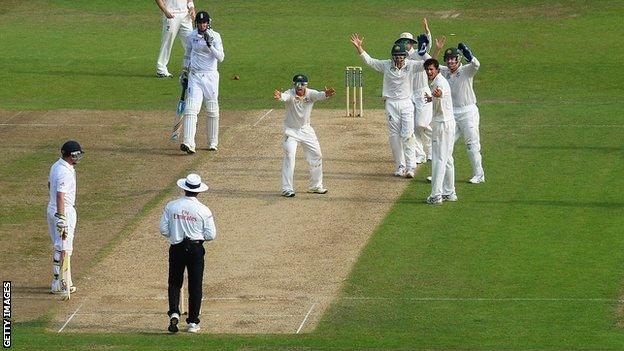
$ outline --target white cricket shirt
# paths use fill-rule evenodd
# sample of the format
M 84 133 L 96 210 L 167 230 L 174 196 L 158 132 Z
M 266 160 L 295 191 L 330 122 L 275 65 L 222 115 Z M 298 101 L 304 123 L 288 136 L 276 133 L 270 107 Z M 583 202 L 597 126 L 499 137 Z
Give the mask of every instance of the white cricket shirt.
M 439 98 L 433 96 L 433 114 L 432 121 L 437 122 L 442 122 L 452 120 L 454 119 L 452 97 L 451 89 L 449 84 L 447 80 L 439 73 L 430 84 L 430 88 L 432 92 L 439 87 L 442 91 L 442 96 Z
M 295 88 L 290 89 L 281 93 L 281 101 L 285 101 L 285 110 L 284 127 L 287 128 L 299 129 L 305 125 L 310 124 L 310 117 L 314 102 L 326 99 L 325 92 L 307 88 L 304 96 L 300 97 L 296 96 Z
M 440 71 L 447 80 L 451 88 L 453 102 L 453 106 L 457 108 L 476 104 L 476 96 L 473 87 L 473 78 L 476 74 L 480 66 L 480 62 L 473 56 L 472 61 L 465 65 L 460 63 L 460 67 L 453 74 L 447 66 L 440 66 Z
M 414 75 L 412 86 L 414 93 L 419 92 L 419 96 L 423 96 L 422 92 L 426 92 L 430 93 L 429 89 L 428 78 L 425 70 L 423 69 L 422 71 Z M 425 60 L 432 57 L 426 53 L 424 57 L 422 57 L 418 54 L 416 50 L 412 49 L 408 52 L 408 59 L 424 64 Z
M 65 206 L 69 206 L 74 207 L 76 195 L 76 181 L 75 168 L 70 164 L 61 158 L 51 166 L 49 176 L 49 201 L 48 206 L 56 211 L 57 206 L 56 197 L 57 192 L 61 192 L 64 193 L 64 200 Z
M 159 230 L 161 234 L 169 239 L 170 245 L 181 243 L 186 236 L 191 240 L 200 240 L 209 241 L 214 239 L 216 235 L 216 229 L 212 213 L 209 208 L 200 202 L 197 198 L 184 196 L 175 200 L 171 201 L 167 204 L 161 217 Z
M 213 38 L 212 46 L 208 48 L 203 36 L 198 33 L 197 29 L 193 30 L 186 38 L 186 48 L 183 65 L 185 67 L 190 66 L 191 71 L 196 72 L 217 71 L 218 63 L 224 61 L 224 51 L 220 34 L 209 28 L 207 31 L 209 35 Z
M 365 63 L 376 71 L 383 73 L 383 81 L 382 96 L 387 99 L 393 99 L 398 100 L 411 98 L 412 94 L 412 84 L 415 75 L 422 71 L 424 71 L 423 62 L 418 62 L 406 59 L 404 67 L 397 69 L 394 65 L 393 61 L 389 59 L 385 60 L 372 59 L 367 52 L 364 52 L 360 55 Z

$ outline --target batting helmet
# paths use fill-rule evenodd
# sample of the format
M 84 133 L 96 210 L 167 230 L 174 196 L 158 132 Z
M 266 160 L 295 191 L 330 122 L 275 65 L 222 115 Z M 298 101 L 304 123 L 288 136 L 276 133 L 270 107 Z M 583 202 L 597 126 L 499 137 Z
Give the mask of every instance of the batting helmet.
M 446 50 L 444 54 L 444 60 L 446 60 L 448 58 L 455 58 L 459 59 L 460 55 L 460 53 L 458 49 L 454 47 L 451 47 Z
M 207 12 L 203 11 L 201 11 L 196 14 L 195 21 L 196 24 L 203 23 L 209 23 L 210 25 L 211 20 L 210 16 Z
M 407 50 L 406 46 L 404 42 L 399 42 L 394 44 L 391 50 L 391 55 L 394 56 L 407 56 Z
M 308 77 L 302 74 L 298 74 L 293 77 L 292 81 L 294 85 L 307 85 L 308 83 Z
M 69 140 L 62 145 L 61 149 L 61 153 L 63 157 L 70 157 L 77 162 L 80 158 L 84 152 L 83 151 L 80 145 L 77 141 L 71 140 Z

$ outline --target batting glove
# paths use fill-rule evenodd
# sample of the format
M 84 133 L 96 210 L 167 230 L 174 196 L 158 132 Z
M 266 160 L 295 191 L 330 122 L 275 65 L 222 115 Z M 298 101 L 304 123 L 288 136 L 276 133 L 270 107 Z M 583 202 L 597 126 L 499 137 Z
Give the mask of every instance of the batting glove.
M 208 48 L 210 48 L 211 47 L 213 42 L 213 38 L 209 35 L 207 31 L 203 33 L 203 37 L 206 43 Z
M 61 236 L 64 240 L 66 238 L 67 234 L 67 223 L 66 216 L 63 214 L 57 213 L 56 212 L 54 216 L 57 218 L 56 227 L 56 231 L 60 237 Z
M 186 68 L 181 71 L 179 79 L 181 86 L 184 87 L 188 86 L 188 68 L 187 70 Z
M 472 61 L 473 57 L 473 54 L 469 47 L 465 44 L 464 43 L 460 43 L 458 44 L 458 48 L 462 53 L 464 57 L 465 57 L 468 62 Z
M 426 34 L 419 34 L 417 38 L 418 51 L 418 55 L 422 56 L 426 53 L 429 42 L 429 40 Z

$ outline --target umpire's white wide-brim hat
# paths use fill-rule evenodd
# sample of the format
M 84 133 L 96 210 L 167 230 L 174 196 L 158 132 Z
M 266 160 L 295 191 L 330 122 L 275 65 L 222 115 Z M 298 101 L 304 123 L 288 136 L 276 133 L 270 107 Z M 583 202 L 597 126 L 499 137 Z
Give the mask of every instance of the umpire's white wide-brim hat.
M 208 185 L 207 185 L 201 181 L 201 177 L 197 174 L 191 173 L 186 178 L 182 178 L 177 181 L 177 186 L 186 191 L 200 193 L 198 192 L 203 192 L 209 189 Z

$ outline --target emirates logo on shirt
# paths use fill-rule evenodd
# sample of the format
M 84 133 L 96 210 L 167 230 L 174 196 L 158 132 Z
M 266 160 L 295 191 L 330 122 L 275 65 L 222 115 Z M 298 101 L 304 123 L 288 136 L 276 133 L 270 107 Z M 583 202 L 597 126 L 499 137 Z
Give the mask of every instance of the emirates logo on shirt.
M 197 218 L 191 215 L 188 211 L 184 210 L 183 210 L 181 214 L 174 214 L 173 217 L 174 220 L 188 221 L 195 222 L 197 221 Z

